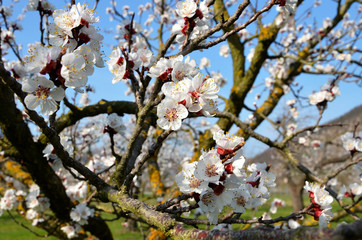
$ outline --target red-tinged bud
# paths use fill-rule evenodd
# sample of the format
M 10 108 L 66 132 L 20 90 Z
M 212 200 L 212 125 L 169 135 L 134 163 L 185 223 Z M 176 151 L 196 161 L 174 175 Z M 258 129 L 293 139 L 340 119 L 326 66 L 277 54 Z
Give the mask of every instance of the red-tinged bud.
M 219 182 L 220 180 L 221 182 L 226 180 L 226 175 L 224 172 L 223 175 L 219 178 Z
M 309 197 L 312 199 L 314 199 L 314 193 L 310 191 L 308 191 L 309 193 Z
M 166 72 L 162 73 L 161 76 L 160 74 L 158 78 L 162 81 L 167 81 L 168 77 L 168 73 Z
M 15 71 L 12 67 L 11 71 L 12 71 L 15 78 L 15 79 L 19 79 L 20 77 Z
M 199 111 L 195 113 L 199 116 L 203 116 L 203 114 L 202 110 Z
M 352 148 L 354 149 L 350 150 L 350 154 L 353 156 L 356 152 L 359 152 L 355 149 L 357 148 Z
M 185 106 L 186 104 L 186 100 L 185 99 L 177 103 L 180 104 L 181 104 Z
M 196 15 L 200 18 L 198 19 L 201 19 L 203 18 L 203 14 L 200 9 L 197 9 L 196 11 Z
M 121 57 L 117 60 L 116 64 L 120 65 L 119 66 L 123 65 L 124 61 L 124 59 L 125 58 Z
M 133 27 L 130 32 L 130 26 L 128 23 L 125 27 L 126 30 L 131 34 L 135 34 L 136 32 Z
M 198 193 L 193 192 L 192 195 L 196 202 L 199 202 L 200 200 L 200 194 Z
M 11 40 L 14 38 L 8 35 L 6 35 L 4 39 L 4 42 L 9 43 L 10 43 L 10 39 Z
M 81 33 L 78 37 L 80 41 L 80 43 L 84 43 L 85 44 L 89 42 L 90 40 L 90 38 L 87 34 Z
M 234 166 L 233 168 L 232 163 L 229 163 L 225 165 L 225 170 L 228 174 L 232 174 L 233 172 Z
M 86 26 L 88 29 L 89 25 L 89 22 L 82 18 L 81 19 L 80 24 Z
M 52 73 L 51 72 L 56 69 L 57 63 L 56 61 L 52 60 L 50 60 L 46 65 L 40 72 L 40 74 L 44 75 L 48 73 Z
M 209 187 L 213 189 L 215 195 L 219 196 L 224 190 L 226 188 L 221 184 L 217 185 L 213 183 L 209 183 Z
M 232 154 L 234 151 L 231 149 L 225 149 L 221 147 L 219 147 L 218 146 L 217 151 L 220 155 Z
M 128 61 L 128 67 L 132 69 L 135 65 L 133 61 Z
M 285 6 L 286 4 L 286 0 L 280 0 L 279 2 L 279 6 Z
M 266 171 L 268 172 L 270 170 L 271 166 L 271 164 L 268 164 L 265 170 Z
M 190 26 L 191 30 L 192 32 L 192 30 L 196 25 L 195 21 L 191 20 L 190 22 Z
M 253 187 L 257 186 L 257 184 L 258 186 L 257 181 L 252 181 L 254 182 L 246 182 L 249 184 Z
M 185 35 L 187 34 L 188 26 L 189 25 L 185 25 L 181 30 L 182 34 Z
M 320 208 L 316 208 L 312 209 L 314 210 L 314 220 L 318 221 L 320 216 L 321 216 L 323 210 Z
M 159 76 L 158 78 L 162 81 L 167 81 L 169 78 L 173 70 L 173 68 L 168 68 L 165 72 L 160 75 Z
M 189 92 L 193 97 L 198 98 L 199 98 L 199 96 L 197 92 L 195 91 L 190 92 L 192 91 Z
M 249 184 L 253 187 L 258 187 L 260 183 L 260 178 L 259 178 L 255 181 L 246 182 Z
M 344 197 L 349 197 L 353 199 L 355 196 L 352 192 L 352 191 L 348 192 L 347 191 L 344 195 L 346 196 Z
M 131 35 L 129 34 L 125 34 L 124 37 L 124 39 L 128 41 L 129 40 L 131 39 Z
M 124 75 L 123 78 L 124 79 L 128 79 L 130 76 L 130 72 L 127 70 L 126 70 Z
M 104 133 L 115 134 L 118 132 L 116 131 L 111 127 L 107 125 L 107 126 L 104 127 L 103 132 Z

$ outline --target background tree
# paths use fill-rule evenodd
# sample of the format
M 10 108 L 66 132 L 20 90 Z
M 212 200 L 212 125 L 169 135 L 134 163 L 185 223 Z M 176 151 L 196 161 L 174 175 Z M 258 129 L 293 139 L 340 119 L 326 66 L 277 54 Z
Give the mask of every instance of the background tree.
M 294 0 L 246 1 L 197 1 L 189 0 L 177 2 L 157 1 L 140 6 L 137 15 L 124 6 L 121 11 L 113 0 L 107 11 L 116 22 L 117 43 L 107 58 L 102 52 L 103 35 L 95 26 L 102 20 L 95 12 L 100 3 L 96 0 L 92 7 L 71 1 L 65 9 L 58 9 L 46 0 L 29 0 L 26 11 L 37 11 L 39 15 L 40 42 L 29 44 L 28 53 L 23 54 L 15 36 L 22 29 L 18 22 L 13 22 L 12 12 L 17 3 L 1 4 L 0 126 L 1 130 L 1 210 L 15 210 L 33 224 L 60 238 L 86 238 L 91 235 L 101 239 L 113 239 L 102 212 L 113 214 L 115 219 L 126 218 L 131 227 L 140 227 L 139 222 L 150 227 L 150 237 L 157 235 L 175 238 L 246 238 L 255 239 L 273 236 L 277 239 L 299 237 L 314 239 L 317 235 L 321 238 L 361 237 L 361 222 L 357 213 L 362 191 L 360 180 L 352 177 L 346 189 L 326 184 L 337 175 L 361 161 L 362 142 L 357 123 L 351 130 L 343 123 L 321 124 L 321 120 L 331 102 L 340 95 L 339 86 L 345 83 L 360 85 L 360 37 L 361 29 L 359 0 L 337 1 L 331 5 L 335 10 L 321 23 L 309 20 L 320 11 L 319 0 L 313 3 Z M 242 219 L 242 214 L 248 209 L 257 208 L 270 197 L 270 191 L 275 185 L 275 177 L 271 170 L 273 166 L 246 162 L 240 150 L 250 137 L 282 153 L 288 163 L 283 163 L 284 168 L 302 173 L 303 185 L 299 184 L 298 191 L 304 186 L 312 202 L 304 209 L 300 203 L 290 215 L 272 219 L 261 216 L 256 219 Z M 310 149 L 301 151 L 295 139 L 332 127 L 345 127 L 350 131 L 341 137 L 346 157 L 339 168 L 317 171 L 317 165 L 309 164 L 323 162 L 316 152 Z M 101 100 L 92 105 L 88 97 L 94 90 L 87 84 L 96 70 L 106 66 L 112 74 L 112 83 L 125 85 L 133 97 L 131 101 L 113 101 Z M 232 58 L 232 78 L 228 84 L 230 91 L 226 96 L 218 95 L 220 87 L 227 81 L 220 73 L 209 72 L 209 58 L 202 59 L 199 67 L 190 57 L 198 51 L 208 54 L 221 42 L 227 42 L 220 49 L 220 55 Z M 239 231 L 226 231 L 203 229 L 200 224 L 258 224 L 272 226 L 277 223 L 286 222 L 286 228 L 295 228 L 307 214 L 318 220 L 322 229 L 304 228 L 297 230 L 257 227 Z M 317 92 L 303 93 L 303 87 L 296 80 L 306 75 L 326 78 L 327 83 Z M 301 127 L 297 127 L 298 108 L 302 109 L 313 104 L 320 116 Z M 351 215 L 356 222 L 334 229 L 326 229 L 329 221 L 337 220 L 344 215 Z M 279 105 L 286 105 L 292 117 L 284 121 L 272 114 Z M 255 130 L 264 122 L 268 122 L 277 131 L 278 137 Z M 342 211 L 333 217 L 330 210 L 333 197 L 338 203 Z M 333 141 L 325 140 L 326 152 L 337 149 Z M 147 190 L 155 202 L 142 202 Z M 255 95 L 256 102 L 250 104 L 251 90 L 259 92 Z M 251 113 L 247 120 L 241 121 L 242 111 Z M 294 97 L 284 104 L 282 98 L 287 95 Z M 196 217 L 199 209 L 208 219 Z M 220 112 L 216 107 L 217 101 L 224 110 Z M 350 198 L 347 204 L 342 201 L 343 196 Z M 234 132 L 234 136 L 224 135 L 226 131 Z M 208 123 L 202 116 L 213 117 Z M 140 21 L 146 13 L 148 17 L 145 22 Z M 156 36 L 150 30 L 157 26 Z

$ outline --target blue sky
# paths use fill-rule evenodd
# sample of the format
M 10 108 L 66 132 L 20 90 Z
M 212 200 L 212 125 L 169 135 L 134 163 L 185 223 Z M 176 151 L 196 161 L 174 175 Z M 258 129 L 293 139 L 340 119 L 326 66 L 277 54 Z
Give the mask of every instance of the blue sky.
M 89 78 L 89 84 L 96 89 L 96 93 L 90 95 L 91 99 L 93 103 L 102 99 L 111 100 L 134 100 L 131 96 L 124 96 L 125 88 L 123 83 L 111 84 L 112 75 L 106 67 L 102 69 L 96 69 L 95 74 Z M 337 117 L 349 111 L 356 106 L 362 104 L 362 92 L 360 87 L 353 83 L 340 83 L 341 96 L 336 98 L 333 102 L 329 103 L 322 122 L 325 122 Z M 195 52 L 189 55 L 199 63 L 201 58 L 205 56 L 211 60 L 211 66 L 210 71 L 221 72 L 228 81 L 230 83 L 219 91 L 222 96 L 227 97 L 231 87 L 232 77 L 232 63 L 230 57 L 226 58 L 219 56 L 219 47 L 226 43 L 222 43 L 215 47 L 201 52 Z M 26 56 L 27 47 L 27 43 L 31 43 L 39 40 L 39 16 L 37 12 L 28 12 L 25 17 L 21 22 L 24 30 L 16 33 L 16 41 L 24 46 L 22 52 Z M 102 50 L 104 51 L 106 60 L 111 50 L 110 46 L 116 44 L 116 40 L 113 39 L 111 34 L 104 33 L 114 30 L 116 22 L 109 22 L 109 16 L 105 13 L 107 7 L 110 7 L 110 1 L 100 1 L 95 14 L 100 16 L 100 23 L 96 25 L 105 36 Z M 307 96 L 314 91 L 318 91 L 323 84 L 327 82 L 328 78 L 332 78 L 332 76 L 317 77 L 308 75 L 302 75 L 296 79 L 303 88 L 302 95 Z M 335 9 L 332 1 L 323 0 L 318 15 L 313 17 L 309 21 L 314 22 L 321 26 L 323 19 L 331 13 L 330 9 Z M 137 13 L 139 4 L 144 4 L 148 1 L 135 0 L 131 1 L 117 1 L 121 12 L 121 3 L 125 3 L 131 7 L 129 8 Z M 317 111 L 316 107 L 311 106 L 301 110 L 301 119 L 304 116 L 317 116 Z M 259 152 L 264 147 L 252 141 L 249 145 L 251 145 L 250 150 L 245 150 L 247 155 L 253 155 Z M 14 19 L 22 10 L 28 1 L 21 0 L 15 6 Z M 262 124 L 257 131 L 266 134 L 271 134 L 271 127 L 267 124 Z M 246 105 L 251 106 L 254 101 L 254 97 L 258 90 L 250 94 L 246 100 Z M 283 112 L 284 106 L 280 106 L 276 108 L 271 116 L 272 120 L 277 114 Z M 63 8 L 66 6 L 66 1 L 60 0 L 56 0 L 56 7 Z M 266 19 L 267 20 L 273 19 L 277 11 L 273 8 Z M 267 75 L 265 73 L 261 73 L 256 82 L 261 83 Z M 294 97 L 290 94 L 282 98 L 281 102 L 284 103 Z M 249 114 L 247 111 L 243 111 L 241 115 L 242 120 L 246 119 Z M 73 91 L 69 88 L 66 93 L 70 98 L 73 94 Z M 298 12 L 304 11 L 307 7 L 306 3 Z M 95 1 L 83 1 L 93 6 Z M 6 0 L 2 2 L 6 7 L 10 1 Z M 249 52 L 249 48 L 245 50 L 246 56 Z M 147 16 L 143 16 L 143 20 L 147 20 Z M 314 1 L 304 1 L 310 4 Z M 252 32 L 253 27 L 248 28 Z M 154 34 L 157 32 L 154 27 Z M 329 16 L 333 17 L 334 13 Z M 222 105 L 219 109 L 223 109 Z M 250 2 L 255 3 L 255 1 Z

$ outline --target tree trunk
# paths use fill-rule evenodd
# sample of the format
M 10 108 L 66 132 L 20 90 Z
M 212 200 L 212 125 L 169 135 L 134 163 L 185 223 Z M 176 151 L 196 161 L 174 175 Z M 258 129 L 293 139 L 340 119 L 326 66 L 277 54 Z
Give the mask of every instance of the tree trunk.
M 289 181 L 288 184 L 288 188 L 291 198 L 293 209 L 294 212 L 298 211 L 304 208 L 303 198 L 302 193 L 303 195 L 303 190 L 304 182 L 301 186 L 301 184 L 295 184 L 291 182 L 293 181 Z
M 299 172 L 300 171 L 290 164 L 287 164 L 286 168 L 287 168 L 286 176 L 287 180 L 287 184 L 292 203 L 293 209 L 294 212 L 298 211 L 304 208 L 303 197 L 303 189 L 305 182 L 305 175 Z

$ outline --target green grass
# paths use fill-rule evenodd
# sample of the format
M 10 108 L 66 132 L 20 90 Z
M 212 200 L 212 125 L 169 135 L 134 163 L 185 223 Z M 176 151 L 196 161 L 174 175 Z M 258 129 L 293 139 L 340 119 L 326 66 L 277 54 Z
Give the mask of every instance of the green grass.
M 3 214 L 0 218 L 0 240 L 27 240 L 40 239 L 37 236 L 15 223 L 5 210 Z M 283 199 L 286 203 L 286 207 L 279 207 L 277 213 L 271 215 L 272 218 L 276 218 L 280 216 L 288 216 L 292 211 L 292 204 L 289 196 L 284 194 L 273 194 L 271 198 L 262 206 L 256 210 L 248 210 L 240 217 L 244 219 L 249 219 L 262 216 L 264 212 L 269 212 L 270 204 L 275 198 Z M 125 228 L 121 224 L 125 219 L 120 219 L 113 221 L 106 221 L 113 234 L 115 240 L 141 240 L 143 237 L 140 231 L 136 232 L 127 232 Z M 17 221 L 22 223 L 32 230 L 42 235 L 46 235 L 46 232 L 38 228 L 31 226 L 31 223 L 25 220 L 14 212 L 13 215 Z M 339 223 L 343 221 L 348 223 L 353 221 L 352 217 L 346 217 L 337 222 L 330 223 L 332 228 L 336 227 Z M 341 209 L 335 200 L 332 204 L 332 211 L 335 212 Z M 242 224 L 236 224 L 232 226 L 236 230 L 241 229 L 245 226 Z M 114 217 L 109 214 L 101 214 L 106 219 L 111 219 Z M 317 223 L 311 216 L 307 216 L 308 222 Z M 306 195 L 304 198 L 304 202 L 306 206 L 309 204 L 309 199 Z M 143 225 L 142 228 L 147 235 L 147 227 Z M 57 239 L 54 237 L 49 237 L 46 239 Z M 200 228 L 204 228 L 206 226 L 200 226 Z
M 32 233 L 27 230 L 16 223 L 13 220 L 8 213 L 4 211 L 3 215 L 0 218 L 0 239 L 3 240 L 26 240 L 41 239 Z M 34 227 L 28 222 L 14 212 L 12 212 L 12 214 L 16 220 L 17 221 L 22 223 L 33 231 L 41 235 L 45 235 L 47 233 L 41 229 Z M 52 237 L 50 237 L 46 239 L 56 239 L 58 238 Z
M 43 239 L 45 238 L 40 238 L 26 229 L 14 222 L 14 221 L 7 212 L 4 211 L 3 215 L 0 218 L 0 240 L 36 240 Z M 126 232 L 124 227 L 121 224 L 122 220 L 115 220 L 117 221 L 107 222 L 107 223 L 111 230 L 113 234 L 114 240 L 138 240 L 143 239 L 142 233 L 138 232 Z M 32 226 L 31 223 L 25 220 L 15 212 L 11 212 L 16 221 L 20 222 L 33 231 L 41 235 L 46 235 L 46 232 L 39 228 Z M 50 236 L 46 239 L 52 240 L 56 240 L 57 238 Z M 109 215 L 107 218 L 111 218 Z

